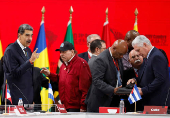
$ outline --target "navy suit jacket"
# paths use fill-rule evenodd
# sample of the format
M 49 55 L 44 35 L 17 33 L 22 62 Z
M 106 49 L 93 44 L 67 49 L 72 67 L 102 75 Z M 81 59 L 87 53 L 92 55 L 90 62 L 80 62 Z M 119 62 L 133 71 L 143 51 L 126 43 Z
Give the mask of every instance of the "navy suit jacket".
M 89 61 L 88 52 L 89 51 L 82 53 L 78 54 L 78 56 L 82 58 L 88 62 Z
M 168 107 L 170 104 L 170 98 L 168 95 L 169 90 L 170 86 L 170 83 L 168 69 L 168 64 L 167 60 L 163 54 L 163 53 L 158 50 L 158 49 L 154 47 L 149 56 L 144 65 L 139 71 L 139 77 L 138 80 L 137 78 L 138 86 L 142 88 L 143 96 L 142 96 L 144 104 L 145 105 L 163 106 L 167 105 Z
M 24 104 L 32 104 L 33 102 L 33 74 L 32 72 L 33 66 L 29 61 L 27 57 L 25 55 L 21 48 L 17 42 L 16 42 L 7 47 L 6 51 L 5 49 L 3 65 L 4 73 L 4 78 L 7 79 L 11 95 L 13 105 L 17 105 L 18 103 L 19 98 L 22 98 Z M 28 47 L 27 49 L 27 52 L 29 57 L 31 57 L 31 51 Z

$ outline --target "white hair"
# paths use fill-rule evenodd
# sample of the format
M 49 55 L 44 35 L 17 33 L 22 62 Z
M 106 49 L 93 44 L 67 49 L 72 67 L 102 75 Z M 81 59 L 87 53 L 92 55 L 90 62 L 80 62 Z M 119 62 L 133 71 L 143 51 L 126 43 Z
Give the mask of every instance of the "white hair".
M 92 34 L 88 36 L 87 39 L 87 43 L 89 43 L 90 42 L 92 37 L 99 37 L 99 39 L 101 39 L 99 35 L 97 34 Z
M 152 45 L 149 39 L 143 35 L 140 35 L 136 37 L 132 42 L 132 46 L 134 47 L 136 45 L 140 47 L 142 47 L 144 42 L 145 43 L 148 45 L 152 46 Z

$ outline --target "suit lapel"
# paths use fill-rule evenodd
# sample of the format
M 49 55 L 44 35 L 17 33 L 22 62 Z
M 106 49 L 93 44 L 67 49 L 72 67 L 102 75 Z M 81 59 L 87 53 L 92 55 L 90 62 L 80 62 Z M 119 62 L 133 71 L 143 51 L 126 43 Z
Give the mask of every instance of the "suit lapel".
M 144 63 L 144 67 L 141 71 L 141 74 L 139 76 L 140 81 L 141 81 L 144 74 L 146 70 L 145 70 L 149 61 L 150 61 L 150 58 L 155 51 L 157 49 L 154 47 L 151 52 L 147 60 L 145 58 Z
M 107 54 L 109 61 L 109 63 L 112 69 L 115 73 L 117 73 L 116 68 L 116 66 L 114 64 L 113 59 L 110 54 L 109 49 L 107 49 Z
M 26 56 L 24 54 L 21 48 L 17 42 L 17 41 L 14 43 L 18 53 L 20 54 L 18 55 L 22 55 L 20 56 L 24 59 L 23 60 L 27 61 L 28 60 Z

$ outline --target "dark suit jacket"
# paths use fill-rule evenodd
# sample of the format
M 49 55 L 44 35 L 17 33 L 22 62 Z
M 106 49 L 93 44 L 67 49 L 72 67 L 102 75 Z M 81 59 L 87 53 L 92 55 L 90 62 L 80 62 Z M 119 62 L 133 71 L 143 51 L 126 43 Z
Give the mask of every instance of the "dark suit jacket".
M 139 70 L 139 77 L 137 80 L 138 86 L 142 88 L 143 96 L 142 96 L 144 104 L 145 105 L 163 106 L 168 105 L 169 107 L 170 103 L 170 98 L 169 100 L 168 92 L 170 87 L 170 83 L 168 69 L 168 64 L 167 60 L 163 54 L 163 53 L 158 50 L 158 49 L 154 47 L 149 56 L 146 62 L 145 63 L 144 67 L 141 67 L 143 68 Z
M 114 96 L 114 88 L 116 87 L 117 81 L 116 66 L 115 66 L 112 58 L 108 49 L 98 55 L 94 62 L 93 66 L 92 79 L 92 84 L 85 101 L 87 105 L 87 110 L 93 112 L 99 112 L 99 107 L 102 106 L 108 107 L 111 105 L 113 94 Z
M 33 66 L 29 61 L 28 59 L 24 54 L 21 48 L 17 42 L 14 43 L 7 47 L 4 54 L 3 67 L 5 76 L 8 82 L 11 95 L 12 101 L 14 105 L 17 105 L 18 103 L 19 98 L 22 98 L 24 104 L 32 104 L 33 102 L 33 79 L 32 74 L 33 76 L 32 70 Z M 27 49 L 27 52 L 29 57 L 31 57 L 31 51 L 28 47 Z
M 89 51 L 82 53 L 78 54 L 78 56 L 82 58 L 88 62 L 89 61 L 88 52 Z
M 48 82 L 49 80 L 45 78 L 42 74 L 42 73 L 39 72 L 41 71 L 40 68 L 36 67 L 34 67 L 33 70 L 33 81 L 34 85 L 33 83 L 34 87 L 33 86 L 34 90 L 34 100 L 33 100 L 35 104 L 41 104 L 41 98 L 40 94 L 41 90 L 41 86 L 44 87 L 48 89 Z

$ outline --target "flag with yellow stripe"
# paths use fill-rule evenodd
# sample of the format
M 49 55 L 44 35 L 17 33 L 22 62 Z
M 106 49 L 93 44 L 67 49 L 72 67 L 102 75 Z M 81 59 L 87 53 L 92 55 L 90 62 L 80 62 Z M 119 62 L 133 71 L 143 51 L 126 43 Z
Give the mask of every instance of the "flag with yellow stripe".
M 44 25 L 44 21 L 42 21 L 41 24 L 39 32 L 36 43 L 34 49 L 34 51 L 37 47 L 38 48 L 37 53 L 40 53 L 39 58 L 34 62 L 34 66 L 36 67 L 43 68 L 41 67 L 46 67 L 47 69 L 51 69 L 49 68 L 49 64 L 48 51 L 46 41 L 45 30 Z M 41 94 L 40 92 L 41 98 L 41 100 L 42 104 L 53 104 L 53 101 L 50 99 L 48 103 L 48 89 L 47 89 L 43 87 L 41 89 Z M 48 110 L 48 106 L 46 106 L 42 105 L 42 109 L 42 110 L 46 111 Z

